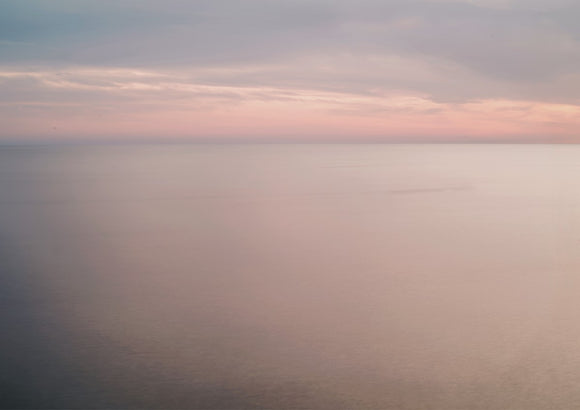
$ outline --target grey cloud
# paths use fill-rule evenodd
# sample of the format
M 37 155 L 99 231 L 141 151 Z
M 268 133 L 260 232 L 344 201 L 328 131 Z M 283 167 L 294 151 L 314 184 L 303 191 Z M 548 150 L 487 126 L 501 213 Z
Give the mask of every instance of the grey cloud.
M 87 1 L 79 1 L 74 8 L 70 2 L 57 2 L 62 8 L 42 7 L 29 13 L 25 2 L 19 8 L 12 4 L 0 18 L 0 39 L 11 41 L 30 41 L 36 44 L 34 48 L 23 50 L 12 46 L 4 47 L 4 60 L 10 59 L 28 62 L 47 61 L 54 63 L 100 64 L 107 65 L 130 64 L 146 65 L 201 64 L 239 61 L 270 57 L 287 53 L 292 50 L 307 47 L 323 36 L 313 34 L 322 32 L 327 22 L 332 21 L 334 13 L 331 8 L 308 2 L 275 2 L 251 0 L 246 2 L 203 1 L 195 2 L 164 2 L 161 8 L 158 2 L 122 2 L 114 7 L 112 2 L 102 2 L 100 7 L 80 7 L 78 3 L 90 6 Z
M 560 86 L 550 92 L 549 84 L 562 84 L 562 79 L 574 75 L 580 63 L 580 29 L 576 23 L 580 13 L 580 6 L 568 1 L 510 1 L 356 0 L 245 0 L 148 1 L 126 0 L 112 1 L 60 0 L 34 2 L 0 0 L 0 63 L 9 66 L 38 65 L 56 67 L 75 65 L 94 65 L 106 67 L 139 67 L 157 69 L 177 68 L 194 72 L 200 68 L 234 68 L 252 65 L 264 67 L 253 72 L 208 75 L 204 80 L 237 85 L 262 83 L 368 93 L 375 89 L 405 89 L 430 94 L 436 99 L 448 101 L 496 97 L 510 98 L 531 97 L 567 101 L 575 97 Z M 393 56 L 421 62 L 431 76 L 391 74 L 390 67 L 369 63 L 374 56 Z M 333 70 L 327 70 L 323 64 L 301 63 L 320 56 Z M 352 66 L 352 61 L 359 61 L 359 67 Z

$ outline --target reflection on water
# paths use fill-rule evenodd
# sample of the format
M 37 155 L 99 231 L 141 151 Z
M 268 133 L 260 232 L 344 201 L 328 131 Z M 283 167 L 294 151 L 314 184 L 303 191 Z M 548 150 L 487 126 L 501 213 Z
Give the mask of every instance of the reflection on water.
M 580 169 L 580 148 L 574 146 L 446 145 L 195 145 L 183 146 L 13 147 L 0 149 L 0 245 L 1 405 L 5 408 L 229 408 L 524 409 L 573 408 L 580 398 L 577 387 L 580 380 L 580 325 L 577 321 L 580 262 L 578 255 L 580 188 L 575 181 Z

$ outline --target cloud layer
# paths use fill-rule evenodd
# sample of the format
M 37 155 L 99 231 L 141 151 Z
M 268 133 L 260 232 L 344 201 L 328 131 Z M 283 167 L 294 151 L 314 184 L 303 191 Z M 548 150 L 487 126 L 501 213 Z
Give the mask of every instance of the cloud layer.
M 5 0 L 0 2 L 0 118 L 4 125 L 1 139 L 115 138 L 217 138 L 379 140 L 461 140 L 574 141 L 580 110 L 580 27 L 576 23 L 580 6 L 571 1 L 475 0 L 470 1 L 282 0 L 111 1 L 55 0 L 37 3 Z

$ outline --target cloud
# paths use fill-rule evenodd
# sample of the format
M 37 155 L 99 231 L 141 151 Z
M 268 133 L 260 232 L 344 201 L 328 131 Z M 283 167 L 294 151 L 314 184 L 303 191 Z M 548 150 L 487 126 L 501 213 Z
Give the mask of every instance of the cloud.
M 459 138 L 477 140 L 488 136 L 514 138 L 539 138 L 555 131 L 559 138 L 571 138 L 580 123 L 580 107 L 570 104 L 558 104 L 530 101 L 489 98 L 466 102 L 443 102 L 435 100 L 427 94 L 377 89 L 367 93 L 315 88 L 299 88 L 294 84 L 276 86 L 259 84 L 245 86 L 199 82 L 187 70 L 181 73 L 122 69 L 92 68 L 64 71 L 0 71 L 0 109 L 5 135 L 13 137 L 37 136 L 65 138 L 91 137 L 134 139 L 168 136 L 179 138 L 261 138 L 324 139 L 399 140 L 404 137 L 414 140 Z
M 580 29 L 576 23 L 580 13 L 580 6 L 571 1 L 515 0 L 291 0 L 208 0 L 186 1 L 120 0 L 116 1 L 60 0 L 33 3 L 0 0 L 0 102 L 6 111 L 8 106 L 66 107 L 97 111 L 114 107 L 120 112 L 137 113 L 144 110 L 221 111 L 268 102 L 282 103 L 288 109 L 306 105 L 323 114 L 370 117 L 396 111 L 444 118 L 452 109 L 464 114 L 484 101 L 521 101 L 528 106 L 577 106 L 580 89 Z

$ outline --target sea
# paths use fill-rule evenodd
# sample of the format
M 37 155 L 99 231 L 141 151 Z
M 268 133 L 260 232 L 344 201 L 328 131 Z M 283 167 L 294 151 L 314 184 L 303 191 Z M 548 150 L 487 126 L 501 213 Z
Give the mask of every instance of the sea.
M 534 410 L 578 408 L 580 398 L 580 145 L 442 144 L 208 144 L 62 145 L 0 146 L 0 409 L 229 409 Z

